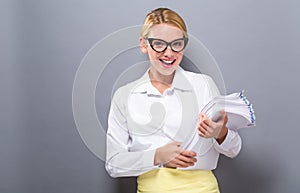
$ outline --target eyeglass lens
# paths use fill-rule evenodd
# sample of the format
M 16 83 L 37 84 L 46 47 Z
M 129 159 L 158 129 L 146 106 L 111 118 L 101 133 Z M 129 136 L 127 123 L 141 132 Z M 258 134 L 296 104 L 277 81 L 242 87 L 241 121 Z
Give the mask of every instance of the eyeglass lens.
M 169 44 L 171 48 L 174 52 L 179 52 L 183 50 L 186 44 L 186 38 L 183 38 L 175 40 L 171 42 L 167 42 L 163 40 L 159 39 L 152 38 L 148 38 L 150 45 L 154 51 L 161 52 L 165 51 L 167 48 Z

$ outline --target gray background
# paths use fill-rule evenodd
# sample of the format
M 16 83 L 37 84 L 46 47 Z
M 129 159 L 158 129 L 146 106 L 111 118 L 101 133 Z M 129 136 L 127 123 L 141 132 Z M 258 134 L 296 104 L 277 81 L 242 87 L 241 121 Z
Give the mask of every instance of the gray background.
M 0 4 L 0 59 L 1 65 L 0 86 L 1 90 L 0 113 L 0 193 L 30 193 L 49 192 L 54 193 L 79 192 L 96 193 L 135 192 L 135 183 L 133 178 L 111 179 L 104 169 L 104 163 L 91 153 L 83 143 L 76 129 L 72 113 L 72 87 L 76 71 L 83 57 L 95 43 L 109 34 L 121 28 L 141 24 L 145 14 L 156 7 L 167 6 L 180 13 L 187 23 L 189 32 L 202 41 L 209 49 L 217 61 L 222 72 L 228 93 L 243 89 L 254 104 L 257 118 L 257 127 L 241 130 L 240 134 L 243 140 L 243 147 L 238 157 L 232 160 L 221 156 L 218 168 L 215 172 L 223 193 L 257 192 L 262 193 L 295 193 L 300 191 L 299 149 L 300 145 L 299 136 L 299 97 L 300 91 L 296 79 L 300 72 L 300 2 L 296 0 L 268 0 L 188 1 L 162 0 L 143 1 L 139 0 L 115 1 L 51 0 L 46 1 L 22 0 L 2 0 Z M 107 75 L 117 69 L 117 66 L 99 80 L 96 104 L 99 110 L 99 118 L 104 125 L 109 105 L 113 76 Z M 128 66 L 136 60 L 131 57 L 140 54 L 136 51 L 126 53 L 116 61 Z

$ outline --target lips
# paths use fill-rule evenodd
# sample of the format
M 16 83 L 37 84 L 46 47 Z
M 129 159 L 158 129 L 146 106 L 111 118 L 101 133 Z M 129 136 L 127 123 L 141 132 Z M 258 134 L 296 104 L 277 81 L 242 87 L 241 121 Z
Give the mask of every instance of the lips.
M 176 59 L 171 59 L 173 60 L 167 59 L 169 60 L 164 59 L 160 59 L 160 60 L 163 64 L 165 67 L 170 67 L 175 63 Z

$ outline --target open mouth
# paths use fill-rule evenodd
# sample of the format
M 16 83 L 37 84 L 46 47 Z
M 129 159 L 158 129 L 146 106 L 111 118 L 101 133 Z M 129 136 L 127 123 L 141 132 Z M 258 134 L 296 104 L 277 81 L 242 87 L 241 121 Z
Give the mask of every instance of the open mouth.
M 176 60 L 177 59 L 170 60 L 166 60 L 160 59 L 160 60 L 164 65 L 168 66 L 172 66 Z

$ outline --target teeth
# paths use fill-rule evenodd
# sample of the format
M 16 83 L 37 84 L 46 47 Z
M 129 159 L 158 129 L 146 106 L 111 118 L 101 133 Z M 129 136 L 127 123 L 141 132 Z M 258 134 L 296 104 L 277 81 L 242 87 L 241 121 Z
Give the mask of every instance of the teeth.
M 164 62 L 169 64 L 173 62 L 174 61 L 165 61 L 164 59 Z
M 173 60 L 161 60 L 165 63 L 167 64 L 171 64 L 175 61 Z

